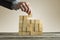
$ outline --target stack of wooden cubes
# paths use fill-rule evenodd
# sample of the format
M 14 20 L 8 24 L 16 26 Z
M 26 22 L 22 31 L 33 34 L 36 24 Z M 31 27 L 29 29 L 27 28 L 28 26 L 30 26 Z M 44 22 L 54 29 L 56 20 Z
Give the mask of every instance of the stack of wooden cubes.
M 21 14 L 19 17 L 19 35 L 41 35 L 42 33 L 42 24 L 40 20 L 36 19 L 28 19 L 30 18 L 26 15 L 22 16 Z

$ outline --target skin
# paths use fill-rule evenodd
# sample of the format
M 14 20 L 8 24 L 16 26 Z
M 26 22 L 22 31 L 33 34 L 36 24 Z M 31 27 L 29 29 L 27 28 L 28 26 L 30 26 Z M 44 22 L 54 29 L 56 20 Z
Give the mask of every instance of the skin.
M 31 14 L 31 10 L 29 6 L 26 2 L 19 2 L 17 5 L 17 7 L 21 9 L 21 10 L 25 12 L 29 15 Z

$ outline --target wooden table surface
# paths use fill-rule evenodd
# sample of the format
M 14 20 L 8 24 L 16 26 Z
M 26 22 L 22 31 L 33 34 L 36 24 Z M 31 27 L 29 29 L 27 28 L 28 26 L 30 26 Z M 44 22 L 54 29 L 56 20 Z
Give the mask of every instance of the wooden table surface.
M 17 33 L 0 33 L 0 40 L 60 40 L 60 32 L 45 32 L 41 35 L 37 36 L 21 36 Z

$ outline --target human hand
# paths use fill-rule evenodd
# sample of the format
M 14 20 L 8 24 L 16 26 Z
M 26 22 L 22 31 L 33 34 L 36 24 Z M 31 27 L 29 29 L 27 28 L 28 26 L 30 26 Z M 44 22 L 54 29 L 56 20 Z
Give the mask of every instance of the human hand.
M 17 7 L 21 9 L 21 10 L 25 12 L 29 15 L 31 14 L 31 10 L 29 5 L 27 4 L 29 3 L 23 2 L 19 2 L 17 5 Z

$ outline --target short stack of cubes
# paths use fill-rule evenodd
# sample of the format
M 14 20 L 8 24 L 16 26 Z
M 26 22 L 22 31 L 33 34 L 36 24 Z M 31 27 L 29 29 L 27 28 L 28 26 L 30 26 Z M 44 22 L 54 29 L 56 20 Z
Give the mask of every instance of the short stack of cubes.
M 33 35 L 41 35 L 42 33 L 42 22 L 40 20 L 36 19 L 28 19 L 30 18 L 26 15 L 20 15 L 19 18 L 19 35 L 30 35 L 28 36 Z

